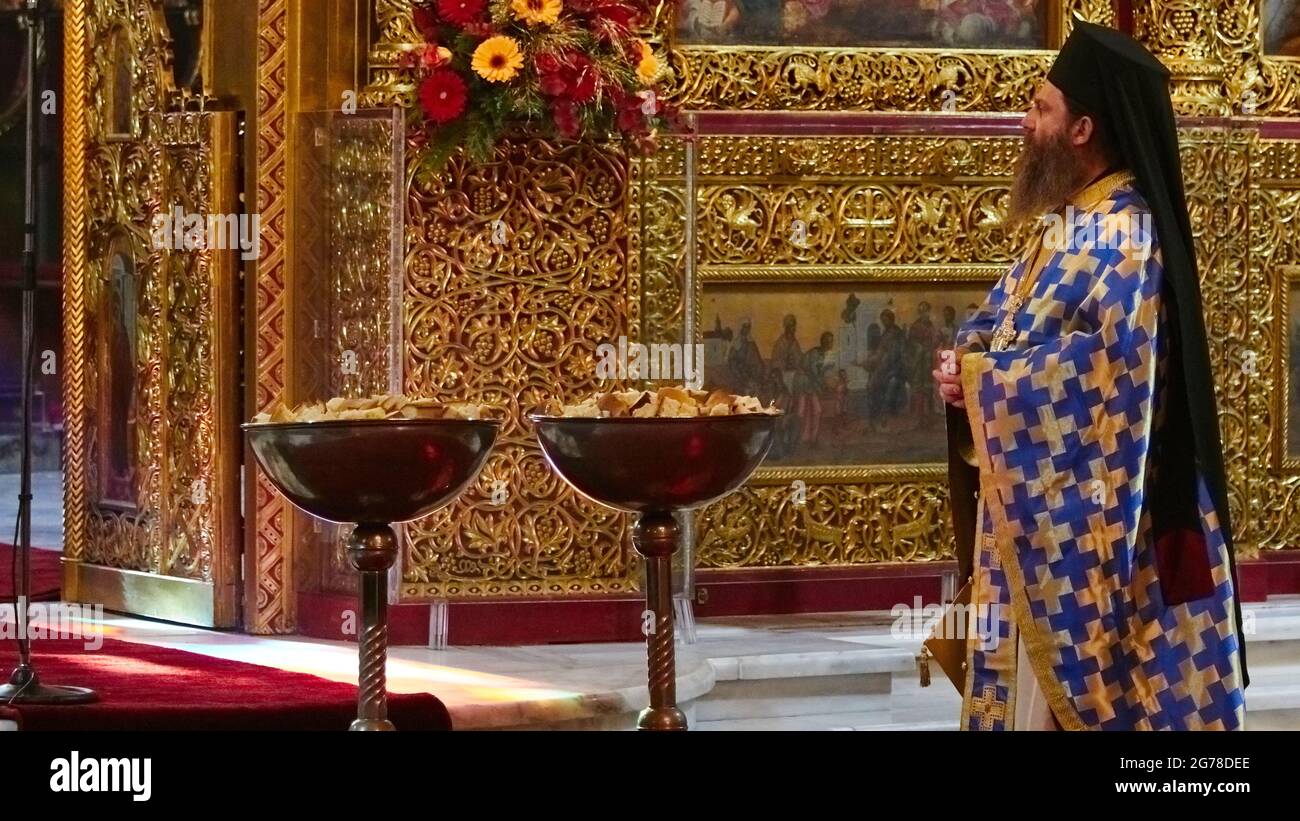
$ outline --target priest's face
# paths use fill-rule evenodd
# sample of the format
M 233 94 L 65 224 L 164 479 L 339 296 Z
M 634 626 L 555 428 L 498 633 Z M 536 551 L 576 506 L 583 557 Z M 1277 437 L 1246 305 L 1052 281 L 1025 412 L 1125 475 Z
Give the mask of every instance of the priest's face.
M 1021 123 L 1024 134 L 1023 150 L 1016 163 L 1009 213 L 1012 225 L 1059 208 L 1084 181 L 1086 170 L 1085 150 L 1087 145 L 1086 135 L 1081 141 L 1078 120 L 1069 110 L 1064 95 L 1050 82 L 1044 81 L 1040 86 L 1027 113 Z

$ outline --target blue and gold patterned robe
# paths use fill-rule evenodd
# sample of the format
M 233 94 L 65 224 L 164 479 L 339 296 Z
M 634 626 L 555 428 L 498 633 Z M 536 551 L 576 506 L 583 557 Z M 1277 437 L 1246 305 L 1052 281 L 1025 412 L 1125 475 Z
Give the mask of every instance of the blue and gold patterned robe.
M 1149 444 L 1160 423 L 1168 340 L 1162 300 L 1162 267 L 1158 241 L 1152 236 L 1145 255 L 1117 234 L 1128 222 L 1111 218 L 1097 237 L 1051 251 L 1014 322 L 1014 335 L 1001 353 L 990 343 L 1005 317 L 1005 305 L 1031 266 L 1032 248 L 992 289 L 980 311 L 959 332 L 957 342 L 963 388 L 980 474 L 979 528 L 975 546 L 972 603 L 984 606 L 994 634 L 969 639 L 962 725 L 965 729 L 1015 729 L 1017 642 L 1021 641 L 1056 722 L 1065 729 L 1241 729 L 1244 717 L 1244 696 L 1228 553 L 1204 479 L 1196 480 L 1205 556 L 1193 556 L 1205 579 L 1194 601 L 1167 592 L 1157 568 L 1169 566 L 1156 553 L 1145 492 L 1152 468 Z M 1127 178 L 1078 205 L 1077 224 L 1106 214 L 1130 218 L 1150 211 Z

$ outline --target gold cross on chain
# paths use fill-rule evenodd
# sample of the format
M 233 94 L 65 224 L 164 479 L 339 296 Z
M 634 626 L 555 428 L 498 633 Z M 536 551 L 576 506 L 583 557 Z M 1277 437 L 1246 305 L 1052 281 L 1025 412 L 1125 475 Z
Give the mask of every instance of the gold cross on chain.
M 1023 297 L 1018 294 L 1011 294 L 1006 298 L 1004 319 L 991 339 L 990 347 L 993 352 L 1006 351 L 1010 344 L 1015 338 L 1017 334 L 1014 327 L 1014 320 L 1024 301 Z

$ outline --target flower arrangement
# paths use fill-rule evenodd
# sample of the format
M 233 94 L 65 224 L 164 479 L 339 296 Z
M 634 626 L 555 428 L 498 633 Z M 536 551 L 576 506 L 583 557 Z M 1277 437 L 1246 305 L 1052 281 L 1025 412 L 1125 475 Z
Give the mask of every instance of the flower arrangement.
M 409 65 L 419 71 L 418 102 L 414 115 L 422 121 L 430 150 L 426 156 L 437 169 L 461 145 L 473 160 L 487 160 L 499 139 L 511 128 L 530 127 L 547 136 L 605 139 L 622 136 L 647 153 L 654 150 L 657 129 L 676 122 L 676 111 L 662 100 L 661 86 L 667 70 L 650 45 L 636 34 L 673 0 L 420 0 L 415 7 L 415 23 L 427 44 L 408 55 Z

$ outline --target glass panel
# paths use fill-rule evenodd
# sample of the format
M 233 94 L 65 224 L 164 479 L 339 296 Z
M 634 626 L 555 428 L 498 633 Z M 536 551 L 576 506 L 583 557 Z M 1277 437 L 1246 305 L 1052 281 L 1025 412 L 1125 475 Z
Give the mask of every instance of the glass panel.
M 298 141 L 292 247 L 293 285 L 291 399 L 294 404 L 338 397 L 354 398 L 402 391 L 402 316 L 404 225 L 404 122 L 399 111 L 384 109 L 345 114 L 335 111 L 301 113 L 293 137 Z M 298 513 L 297 540 L 308 578 L 300 579 L 307 589 L 354 590 L 356 578 L 343 553 L 344 529 Z
M 646 344 L 665 343 L 682 344 L 694 341 L 693 287 L 695 207 L 694 186 L 694 141 L 685 135 L 667 134 L 661 136 L 658 151 L 642 160 L 640 212 L 642 216 L 640 243 L 642 292 L 641 341 Z M 672 561 L 674 598 L 689 603 L 694 597 L 693 516 L 684 514 L 677 517 L 681 534 L 681 544 Z M 704 380 L 708 379 L 708 344 L 706 339 L 703 356 L 693 356 L 691 360 L 704 370 Z M 660 379 L 656 386 L 682 383 L 681 379 Z

